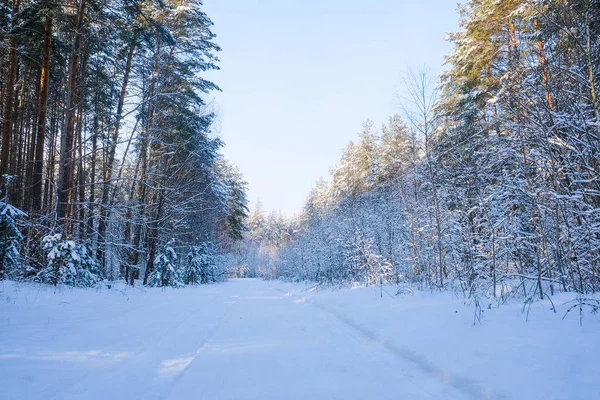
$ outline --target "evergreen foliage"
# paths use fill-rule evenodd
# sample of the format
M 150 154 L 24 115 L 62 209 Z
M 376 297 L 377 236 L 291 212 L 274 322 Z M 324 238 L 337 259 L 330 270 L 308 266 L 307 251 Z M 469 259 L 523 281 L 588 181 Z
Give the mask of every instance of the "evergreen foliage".
M 17 220 L 24 219 L 28 216 L 23 212 L 7 203 L 4 199 L 0 199 L 0 279 L 7 277 L 12 277 L 18 274 L 18 268 L 20 261 L 20 257 L 19 248 L 22 241 L 23 237 L 17 226 Z
M 201 0 L 107 0 L 103 1 L 75 0 L 66 4 L 44 0 L 11 0 L 0 3 L 0 83 L 0 197 L 7 203 L 27 213 L 29 226 L 23 228 L 28 251 L 23 262 L 29 275 L 44 275 L 48 265 L 40 240 L 50 232 L 61 232 L 61 241 L 44 241 L 44 246 L 59 246 L 62 242 L 85 243 L 88 255 L 98 260 L 101 279 L 125 279 L 132 286 L 137 280 L 147 283 L 160 249 L 173 237 L 185 248 L 202 243 L 227 253 L 243 235 L 246 212 L 246 185 L 239 171 L 220 154 L 224 143 L 211 132 L 214 115 L 205 101 L 207 93 L 220 89 L 205 77 L 205 71 L 218 69 L 218 51 L 211 21 Z M 3 230 L 3 265 L 18 275 L 25 272 L 14 268 L 20 235 L 8 225 Z M 56 284 L 63 276 L 55 271 L 52 280 Z
M 79 287 L 91 287 L 97 284 L 100 279 L 99 263 L 89 252 L 86 246 L 71 240 L 63 240 L 59 234 L 45 236 L 42 240 L 43 248 L 47 254 L 47 262 L 46 267 L 39 272 L 37 276 L 41 281 L 55 285 L 61 284 Z
M 201 244 L 203 245 L 193 247 L 187 256 L 187 261 L 182 271 L 182 279 L 185 284 L 204 284 L 214 282 L 216 282 L 217 279 L 215 271 L 216 268 L 214 256 L 214 250 L 209 248 L 206 244 Z
M 167 243 L 158 253 L 154 261 L 154 269 L 149 276 L 147 285 L 153 287 L 166 287 L 168 286 L 175 287 L 184 285 L 179 276 L 179 270 L 176 265 L 177 259 L 177 254 L 172 246 L 174 241 L 172 240 Z

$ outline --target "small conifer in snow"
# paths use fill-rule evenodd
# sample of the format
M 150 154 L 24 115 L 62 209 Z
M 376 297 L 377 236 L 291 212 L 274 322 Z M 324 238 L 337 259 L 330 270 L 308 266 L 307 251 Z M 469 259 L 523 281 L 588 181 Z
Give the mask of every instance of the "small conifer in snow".
M 177 268 L 175 264 L 178 256 L 172 246 L 173 244 L 173 239 L 159 251 L 154 260 L 154 270 L 150 273 L 147 284 L 148 286 L 159 287 L 171 286 L 175 287 L 184 285 L 179 278 Z
M 182 278 L 185 284 L 204 284 L 216 281 L 214 272 L 215 266 L 213 251 L 203 242 L 200 246 L 193 246 L 187 257 L 187 263 L 186 263 L 182 273 Z
M 19 246 L 23 238 L 18 228 L 16 223 L 18 219 L 26 218 L 26 214 L 20 210 L 10 205 L 2 199 L 0 199 L 0 278 L 11 275 L 15 270 L 19 262 Z
M 47 251 L 47 265 L 38 274 L 38 278 L 42 281 L 56 285 L 61 284 L 80 287 L 89 287 L 93 286 L 100 280 L 99 275 L 99 264 L 95 258 L 90 255 L 85 245 L 76 242 L 72 240 L 63 240 L 60 234 L 55 234 L 46 236 L 42 239 L 43 249 Z

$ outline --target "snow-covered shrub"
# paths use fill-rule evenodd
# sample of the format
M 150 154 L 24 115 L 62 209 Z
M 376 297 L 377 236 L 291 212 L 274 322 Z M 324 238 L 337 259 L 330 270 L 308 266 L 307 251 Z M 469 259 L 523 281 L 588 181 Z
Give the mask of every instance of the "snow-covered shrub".
M 76 242 L 72 240 L 63 240 L 59 234 L 45 236 L 42 240 L 43 249 L 47 252 L 47 265 L 38 274 L 38 278 L 42 281 L 56 285 L 61 284 L 80 287 L 90 287 L 96 284 L 100 279 L 99 275 L 100 269 L 98 261 L 89 253 L 85 245 Z
M 214 282 L 221 282 L 225 281 L 228 275 L 229 271 L 229 266 L 231 266 L 233 262 L 237 260 L 237 257 L 233 256 L 227 252 L 215 252 L 214 259 L 214 268 L 213 270 Z
M 23 238 L 16 224 L 16 220 L 26 218 L 26 214 L 20 210 L 10 205 L 0 198 L 0 278 L 7 276 L 11 276 L 14 272 L 19 262 L 19 246 Z
M 185 284 L 204 284 L 216 281 L 215 272 L 215 260 L 214 253 L 210 247 L 205 243 L 203 243 L 199 246 L 193 247 L 187 257 L 187 261 L 182 272 L 182 279 Z
M 358 282 L 363 283 L 368 286 L 383 281 L 389 281 L 393 273 L 393 267 L 384 257 L 377 253 L 372 239 L 364 237 L 360 232 L 355 235 L 350 243 L 346 245 L 349 255 L 346 261 L 346 265 L 350 272 L 349 279 Z
M 173 241 L 170 241 L 162 248 L 154 259 L 154 268 L 148 278 L 147 286 L 158 287 L 171 286 L 175 287 L 184 285 L 183 284 L 180 279 L 176 265 L 177 255 L 172 246 Z

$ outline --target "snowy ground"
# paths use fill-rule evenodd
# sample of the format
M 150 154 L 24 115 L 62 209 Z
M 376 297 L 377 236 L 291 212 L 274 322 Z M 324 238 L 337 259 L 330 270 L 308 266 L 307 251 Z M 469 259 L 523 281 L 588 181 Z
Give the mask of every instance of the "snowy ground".
M 394 298 L 373 288 L 334 290 L 308 290 L 303 286 L 256 280 L 234 280 L 224 284 L 178 289 L 78 290 L 53 288 L 0 282 L 0 399 L 423 399 L 566 399 L 595 399 L 600 393 L 600 317 L 587 314 L 581 327 L 576 314 L 563 320 L 565 298 L 555 298 L 559 313 L 553 313 L 545 302 L 532 305 L 527 323 L 518 303 L 485 310 L 485 323 L 473 326 L 473 310 L 448 293 L 404 295 Z

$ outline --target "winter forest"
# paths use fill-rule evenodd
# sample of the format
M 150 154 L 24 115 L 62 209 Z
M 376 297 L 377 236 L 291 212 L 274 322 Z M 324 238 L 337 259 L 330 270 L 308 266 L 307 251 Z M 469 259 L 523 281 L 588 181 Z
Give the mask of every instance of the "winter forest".
M 223 252 L 242 236 L 246 211 L 245 184 L 238 170 L 219 153 L 223 143 L 210 132 L 213 115 L 202 95 L 219 87 L 201 77 L 203 71 L 218 68 L 216 53 L 220 50 L 211 31 L 211 22 L 198 1 L 175 2 L 82 0 L 64 2 L 16 0 L 2 3 L 0 13 L 2 88 L 2 152 L 0 170 L 2 176 L 0 274 L 11 279 L 31 279 L 52 284 L 92 286 L 102 279 L 123 279 L 133 285 L 136 279 L 153 286 L 203 283 L 221 278 L 214 261 L 217 252 Z
M 267 218 L 258 208 L 248 218 L 251 273 L 277 278 L 341 285 L 356 283 L 367 285 L 379 283 L 416 284 L 422 288 L 459 287 L 465 296 L 517 296 L 543 299 L 558 292 L 594 293 L 600 289 L 600 105 L 597 92 L 600 76 L 600 4 L 593 1 L 471 1 L 460 8 L 460 31 L 448 35 L 455 48 L 445 59 L 450 68 L 437 80 L 424 69 L 407 71 L 403 83 L 404 91 L 398 95 L 402 109 L 379 128 L 366 120 L 358 141 L 349 143 L 336 166 L 331 169 L 329 182 L 322 180 L 313 188 L 300 217 L 286 222 L 274 215 Z
M 293 217 L 250 202 L 244 172 L 224 155 L 225 143 L 216 126 L 219 116 L 210 94 L 219 91 L 219 39 L 202 0 L 3 0 L 0 4 L 0 362 L 0 386 L 10 398 L 197 398 L 198 382 L 207 398 L 237 399 L 306 398 L 589 399 L 597 392 L 600 256 L 600 0 L 463 0 L 458 6 L 459 29 L 445 38 L 452 46 L 440 77 L 424 66 L 399 68 L 397 110 L 383 124 L 367 119 L 352 132 L 336 163 L 315 183 L 302 208 Z M 46 363 L 54 363 L 65 384 L 44 375 Z M 290 394 L 288 388 L 304 375 L 311 381 Z M 268 376 L 281 384 L 259 386 Z M 298 360 L 299 373 L 286 357 Z M 327 363 L 312 362 L 326 353 Z M 331 386 L 337 377 L 347 384 Z M 578 384 L 566 385 L 567 375 Z
M 597 95 L 600 53 L 600 5 L 587 1 L 470 1 L 460 9 L 461 30 L 448 36 L 455 49 L 446 59 L 449 69 L 437 80 L 423 68 L 405 73 L 400 111 L 379 128 L 366 120 L 357 142 L 349 143 L 327 181 L 319 180 L 298 217 L 266 216 L 260 205 L 248 216 L 243 175 L 220 154 L 221 140 L 210 133 L 213 114 L 202 95 L 219 87 L 201 77 L 203 71 L 218 68 L 218 46 L 200 2 L 90 1 L 59 3 L 27 0 L 3 3 L 1 17 L 2 116 L 0 273 L 3 277 L 90 287 L 102 279 L 123 279 L 133 285 L 137 278 L 147 285 L 176 285 L 219 280 L 230 266 L 237 274 L 337 284 L 389 282 L 443 288 L 457 284 L 468 296 L 481 292 L 500 296 L 518 281 L 520 295 L 542 297 L 562 290 L 586 294 L 600 290 L 600 101 Z

